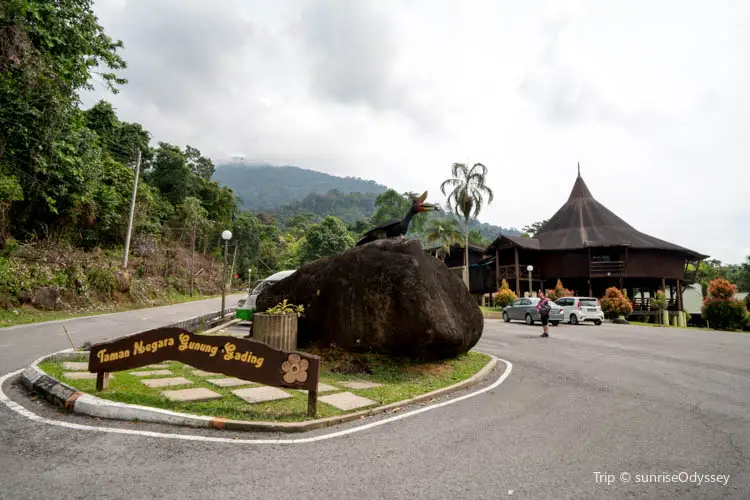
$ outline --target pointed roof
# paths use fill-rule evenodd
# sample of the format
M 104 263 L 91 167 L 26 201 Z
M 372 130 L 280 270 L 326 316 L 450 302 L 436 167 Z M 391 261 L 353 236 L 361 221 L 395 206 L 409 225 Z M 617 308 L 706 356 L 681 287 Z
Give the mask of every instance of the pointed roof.
M 580 248 L 608 246 L 628 246 L 632 248 L 667 250 L 683 252 L 693 257 L 707 257 L 702 254 L 646 234 L 639 231 L 615 214 L 594 198 L 580 174 L 580 164 L 577 177 L 567 201 L 544 225 L 534 239 L 538 240 L 540 250 L 578 249 Z

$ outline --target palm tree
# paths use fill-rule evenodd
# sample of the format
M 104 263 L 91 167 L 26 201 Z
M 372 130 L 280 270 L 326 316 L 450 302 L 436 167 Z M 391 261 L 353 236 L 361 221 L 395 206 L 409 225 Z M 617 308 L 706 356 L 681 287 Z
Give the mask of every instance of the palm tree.
M 493 191 L 486 184 L 487 167 L 480 163 L 476 163 L 470 168 L 464 163 L 452 163 L 452 178 L 445 180 L 441 185 L 442 194 L 447 195 L 448 208 L 459 217 L 463 218 L 465 224 L 464 267 L 463 275 L 466 286 L 469 287 L 468 260 L 469 226 L 470 219 L 477 217 L 485 203 L 490 204 L 494 197 Z M 447 188 L 450 192 L 446 193 Z
M 446 256 L 450 254 L 450 249 L 453 245 L 462 243 L 463 239 L 463 235 L 461 229 L 457 220 L 453 218 L 445 218 L 443 219 L 430 219 L 427 224 L 425 238 L 427 245 L 440 245 L 438 252 L 439 258 L 444 261 Z

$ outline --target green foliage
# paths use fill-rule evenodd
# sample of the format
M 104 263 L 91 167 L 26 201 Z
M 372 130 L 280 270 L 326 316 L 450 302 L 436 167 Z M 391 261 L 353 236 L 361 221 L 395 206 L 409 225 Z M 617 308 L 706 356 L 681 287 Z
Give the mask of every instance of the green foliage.
M 336 254 L 354 246 L 354 241 L 344 224 L 337 218 L 328 216 L 321 223 L 311 226 L 306 235 L 301 250 L 301 263 L 306 264 L 318 259 Z
M 481 231 L 474 229 L 470 229 L 468 233 L 468 239 L 470 244 L 476 245 L 481 247 L 485 247 L 489 245 L 491 241 L 483 235 Z
M 719 330 L 737 330 L 742 329 L 744 325 L 748 320 L 748 312 L 745 304 L 741 301 L 734 299 L 708 298 L 704 303 L 702 307 L 702 317 L 707 320 L 710 327 Z
M 372 200 L 364 203 L 374 203 L 374 196 L 385 191 L 386 187 L 374 182 L 353 177 L 338 177 L 315 171 L 289 166 L 229 164 L 218 166 L 213 177 L 222 185 L 231 187 L 236 190 L 244 209 L 256 211 L 265 210 L 274 210 L 300 202 L 304 206 L 296 207 L 295 211 L 313 211 L 310 207 L 314 201 L 321 201 L 316 196 L 326 197 L 320 193 L 330 193 L 333 189 L 345 196 L 350 193 L 361 193 L 362 198 Z M 319 216 L 334 215 L 338 216 L 344 220 L 348 220 L 343 214 L 332 211 L 325 212 L 314 210 Z
M 503 279 L 501 283 L 501 288 L 493 295 L 493 300 L 495 307 L 500 307 L 504 308 L 513 303 L 517 298 L 516 294 L 511 290 L 507 281 L 508 280 Z
M 287 299 L 284 299 L 283 301 L 272 307 L 267 309 L 266 312 L 268 314 L 296 314 L 299 318 L 304 312 L 304 305 L 295 305 L 287 302 Z
M 438 257 L 444 260 L 446 256 L 450 254 L 451 247 L 454 245 L 461 245 L 464 239 L 458 221 L 454 218 L 443 218 L 439 219 L 430 219 L 426 226 L 425 238 L 428 247 L 439 246 Z
M 95 267 L 90 269 L 86 273 L 86 278 L 87 282 L 91 287 L 94 290 L 106 296 L 112 297 L 117 287 L 117 279 L 113 272 L 108 270 Z
M 711 328 L 722 330 L 728 330 L 741 329 L 748 320 L 748 313 L 746 304 L 739 300 L 733 298 L 736 291 L 736 286 L 732 284 L 727 280 L 722 278 L 716 278 L 710 282 L 708 288 L 709 296 L 704 302 L 702 309 L 702 317 L 707 320 Z
M 521 236 L 528 238 L 535 238 L 541 229 L 548 221 L 547 219 L 535 222 L 522 228 L 522 232 Z
M 621 290 L 615 287 L 611 287 L 606 290 L 605 295 L 601 300 L 601 307 L 606 316 L 610 318 L 614 318 L 620 315 L 627 316 L 632 313 L 633 309 L 632 304 Z
M 400 194 L 393 189 L 389 189 L 379 195 L 375 201 L 376 210 L 372 217 L 372 221 L 374 225 L 382 224 L 393 219 L 401 220 L 405 217 L 411 208 L 413 199 L 419 195 L 417 193 L 407 192 Z M 420 213 L 413 217 L 409 228 L 410 232 L 420 233 L 424 231 L 425 225 L 428 217 L 426 213 Z

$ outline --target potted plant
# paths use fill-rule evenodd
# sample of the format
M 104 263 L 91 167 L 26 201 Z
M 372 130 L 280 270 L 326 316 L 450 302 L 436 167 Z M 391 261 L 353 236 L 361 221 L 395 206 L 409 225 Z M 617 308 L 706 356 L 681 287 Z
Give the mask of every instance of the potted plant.
M 298 318 L 304 313 L 304 307 L 300 305 L 289 304 L 285 298 L 283 301 L 261 313 L 256 312 L 253 317 L 253 337 L 257 340 L 265 343 L 274 348 L 289 351 L 297 350 L 297 342 Z
M 661 290 L 657 290 L 655 295 L 650 301 L 650 309 L 658 311 L 658 323 L 662 326 L 668 326 L 668 319 L 665 323 L 664 312 L 667 307 L 667 301 L 665 293 Z

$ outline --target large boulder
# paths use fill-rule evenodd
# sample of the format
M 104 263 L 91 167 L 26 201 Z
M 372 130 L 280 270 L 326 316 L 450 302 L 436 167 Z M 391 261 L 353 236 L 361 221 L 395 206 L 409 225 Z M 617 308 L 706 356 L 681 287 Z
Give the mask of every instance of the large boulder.
M 51 286 L 44 286 L 36 289 L 32 294 L 31 303 L 35 308 L 45 310 L 55 310 L 59 309 L 61 304 L 60 291 L 57 287 Z
M 303 345 L 313 342 L 340 347 L 349 350 L 371 350 L 376 352 L 432 359 L 454 357 L 469 350 L 478 342 L 483 330 L 483 314 L 463 283 L 443 262 L 424 252 L 419 242 L 411 240 L 377 240 L 330 257 L 317 260 L 262 292 L 257 300 L 257 310 L 261 312 L 285 299 L 295 305 L 302 304 L 306 308 L 298 326 L 298 344 Z

